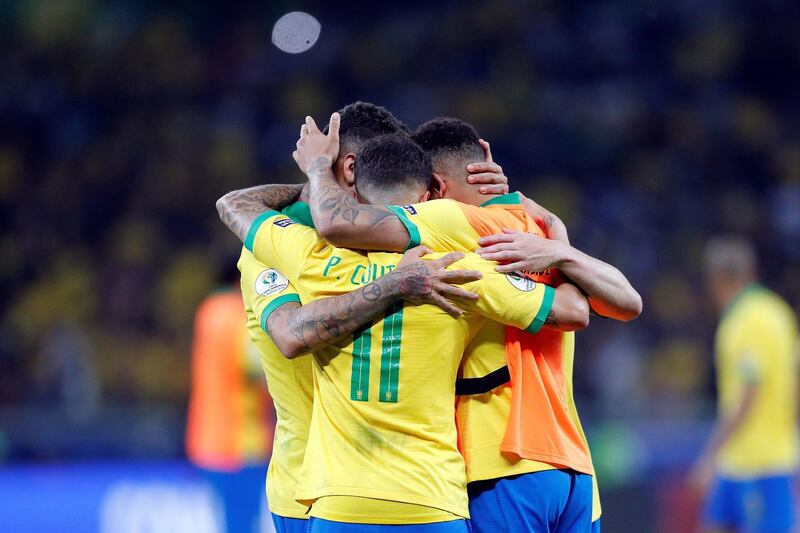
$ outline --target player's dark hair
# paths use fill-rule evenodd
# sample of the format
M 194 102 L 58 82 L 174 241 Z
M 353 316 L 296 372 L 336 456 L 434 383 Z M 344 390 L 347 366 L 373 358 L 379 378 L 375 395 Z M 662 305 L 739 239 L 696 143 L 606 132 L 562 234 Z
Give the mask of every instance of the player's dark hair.
M 399 120 L 389 111 L 385 108 L 368 102 L 357 101 L 342 108 L 338 111 L 340 115 L 340 156 L 348 152 L 358 153 L 365 142 L 377 136 L 399 132 L 409 133 L 408 127 Z M 323 133 L 328 134 L 328 127 L 326 126 Z
M 432 165 L 429 156 L 405 133 L 394 133 L 376 137 L 365 142 L 355 162 L 355 176 L 356 186 L 359 192 L 388 190 L 419 184 L 425 191 L 430 188 L 432 180 Z
M 435 167 L 454 160 L 460 164 L 465 161 L 469 162 L 484 161 L 484 152 L 478 141 L 480 137 L 474 127 L 468 123 L 460 119 L 448 117 L 437 117 L 419 126 L 411 135 L 414 140 L 431 158 Z

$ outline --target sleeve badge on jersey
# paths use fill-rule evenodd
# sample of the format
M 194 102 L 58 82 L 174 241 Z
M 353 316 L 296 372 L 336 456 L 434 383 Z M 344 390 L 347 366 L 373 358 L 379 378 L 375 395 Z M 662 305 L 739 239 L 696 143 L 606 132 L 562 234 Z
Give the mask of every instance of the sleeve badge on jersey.
M 275 225 L 279 227 L 284 228 L 290 225 L 294 224 L 294 220 L 287 218 L 283 219 L 275 220 L 274 225 Z
M 530 292 L 534 290 L 536 286 L 536 282 L 530 279 L 523 274 L 519 272 L 512 272 L 505 275 L 509 282 L 516 288 L 521 291 L 526 292 Z
M 269 296 L 284 291 L 289 285 L 288 279 L 275 269 L 269 269 L 262 272 L 257 278 L 255 284 L 255 289 L 256 293 L 262 296 Z

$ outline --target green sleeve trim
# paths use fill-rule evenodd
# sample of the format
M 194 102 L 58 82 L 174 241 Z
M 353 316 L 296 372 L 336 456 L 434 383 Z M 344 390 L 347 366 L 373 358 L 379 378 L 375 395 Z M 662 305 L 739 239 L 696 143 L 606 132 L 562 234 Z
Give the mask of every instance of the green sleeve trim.
M 253 245 L 259 229 L 266 220 L 282 213 L 272 210 L 268 210 L 257 217 L 253 222 L 248 232 L 244 242 L 245 248 L 253 254 Z
M 404 251 L 406 251 L 420 245 L 421 241 L 421 238 L 419 230 L 416 224 L 409 219 L 408 216 L 403 208 L 399 206 L 387 206 L 387 208 L 395 214 L 407 229 L 410 238 L 409 242 Z
M 498 196 L 487 201 L 483 203 L 480 207 L 484 207 L 489 205 L 498 204 L 521 204 L 521 199 L 517 191 L 512 193 L 508 193 L 504 195 Z
M 284 208 L 282 211 L 283 214 L 288 216 L 298 223 L 310 227 L 315 228 L 315 227 L 310 207 L 306 202 L 298 201 Z
M 554 299 L 555 290 L 551 286 L 545 285 L 545 292 L 543 298 L 542 304 L 531 324 L 524 330 L 530 333 L 534 334 L 538 332 L 544 324 L 548 315 L 552 308 Z
M 261 328 L 269 335 L 267 324 L 269 317 L 276 309 L 285 304 L 292 302 L 301 303 L 298 294 L 294 293 L 288 294 L 279 297 L 270 302 L 262 312 L 260 320 Z

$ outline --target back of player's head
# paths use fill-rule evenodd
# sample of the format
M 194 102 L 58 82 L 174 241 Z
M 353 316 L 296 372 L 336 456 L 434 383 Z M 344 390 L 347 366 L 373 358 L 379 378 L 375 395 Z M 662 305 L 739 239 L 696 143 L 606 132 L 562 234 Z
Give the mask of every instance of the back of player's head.
M 450 169 L 457 170 L 463 172 L 466 178 L 466 164 L 485 160 L 483 149 L 479 143 L 479 134 L 473 126 L 462 120 L 448 117 L 438 117 L 421 125 L 413 132 L 412 137 L 415 141 L 431 158 L 434 169 L 438 172 L 445 172 Z
M 373 138 L 364 143 L 355 162 L 355 182 L 358 193 L 369 203 L 393 204 L 415 203 L 422 193 L 426 193 L 430 189 L 432 178 L 432 168 L 430 158 L 406 133 L 398 132 Z
M 746 280 L 754 277 L 757 267 L 757 259 L 755 249 L 749 241 L 737 236 L 724 236 L 711 239 L 705 246 L 704 263 L 707 272 L 737 280 Z
M 377 136 L 399 132 L 408 132 L 408 128 L 389 111 L 385 108 L 368 102 L 358 101 L 347 105 L 339 110 L 340 117 L 340 145 L 339 156 L 350 152 L 358 154 L 365 142 Z M 326 126 L 323 133 L 328 133 L 328 127 Z

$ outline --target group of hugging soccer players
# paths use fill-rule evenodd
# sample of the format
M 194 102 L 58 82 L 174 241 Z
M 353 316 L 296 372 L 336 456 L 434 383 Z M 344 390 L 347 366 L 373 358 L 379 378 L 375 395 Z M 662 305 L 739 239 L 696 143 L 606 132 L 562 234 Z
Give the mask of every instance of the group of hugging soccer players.
M 641 314 L 641 298 L 619 270 L 572 247 L 562 221 L 539 204 L 509 189 L 501 167 L 492 161 L 490 149 L 471 125 L 454 118 L 436 118 L 411 131 L 384 108 L 358 101 L 334 113 L 323 131 L 307 116 L 293 158 L 309 180 L 305 185 L 263 185 L 229 193 L 216 203 L 222 220 L 244 244 L 239 263 L 249 333 L 260 352 L 277 416 L 274 449 L 267 476 L 267 495 L 277 532 L 484 532 L 599 532 L 601 509 L 591 457 L 574 402 L 572 384 L 575 331 L 588 327 L 590 314 L 627 321 Z

